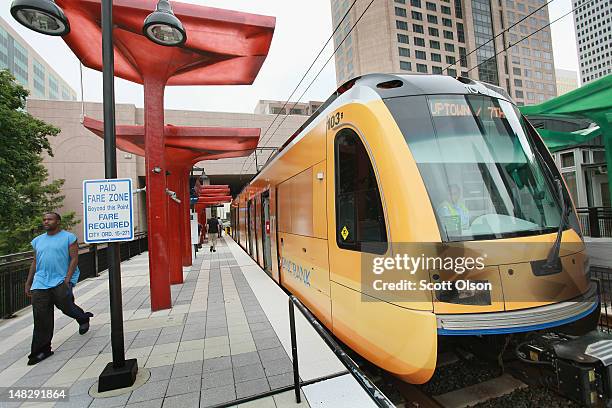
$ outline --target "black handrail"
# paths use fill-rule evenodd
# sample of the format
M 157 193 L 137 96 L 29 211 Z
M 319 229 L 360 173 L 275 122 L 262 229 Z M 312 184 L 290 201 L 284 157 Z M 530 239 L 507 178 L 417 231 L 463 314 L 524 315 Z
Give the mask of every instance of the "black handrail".
M 315 330 L 321 337 L 351 374 L 376 404 L 379 408 L 394 408 L 395 406 L 364 374 L 359 368 L 357 364 L 350 358 L 328 332 L 299 300 L 292 294 L 289 298 L 289 313 L 292 349 L 294 378 L 294 387 L 297 403 L 301 403 L 299 372 L 295 323 L 294 304 Z
M 612 208 L 608 207 L 584 207 L 580 208 L 576 208 L 576 210 L 584 235 L 592 237 L 612 237 Z

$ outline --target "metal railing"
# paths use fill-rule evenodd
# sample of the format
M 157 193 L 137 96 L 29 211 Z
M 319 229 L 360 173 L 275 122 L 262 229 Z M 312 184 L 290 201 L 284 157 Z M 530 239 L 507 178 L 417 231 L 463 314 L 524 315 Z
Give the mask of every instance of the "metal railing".
M 30 305 L 32 300 L 25 295 L 25 285 L 31 263 L 33 259 L 33 252 L 24 252 L 0 257 L 0 318 L 6 319 L 14 317 L 14 313 Z M 80 272 L 79 281 L 89 278 L 98 276 L 99 272 L 108 269 L 107 252 L 107 244 L 79 245 L 79 260 L 78 265 Z M 137 233 L 133 241 L 122 242 L 120 246 L 121 262 L 148 250 L 147 233 Z
M 586 207 L 576 209 L 579 221 L 585 236 L 594 237 L 612 237 L 612 208 L 608 207 Z
M 600 310 L 601 312 L 598 325 L 600 330 L 610 333 L 612 330 L 612 269 L 603 267 L 591 266 L 591 278 L 597 281 L 600 300 Z
M 292 294 L 289 298 L 289 313 L 292 351 L 295 397 L 298 404 L 301 402 L 299 371 L 297 344 L 295 324 L 295 318 L 294 305 L 298 309 L 310 324 L 343 364 L 372 400 L 378 407 L 385 408 L 392 408 L 396 406 L 363 374 L 359 367 L 346 353 L 330 334 L 301 302 Z

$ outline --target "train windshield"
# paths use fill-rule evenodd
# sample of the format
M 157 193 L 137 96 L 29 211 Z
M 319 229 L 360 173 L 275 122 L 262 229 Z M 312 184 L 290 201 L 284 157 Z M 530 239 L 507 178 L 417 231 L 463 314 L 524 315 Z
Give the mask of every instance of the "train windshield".
M 416 161 L 436 214 L 442 236 L 445 241 L 458 241 L 514 237 L 557 232 L 561 218 L 561 209 L 553 188 L 552 173 L 541 154 L 516 107 L 507 101 L 480 95 L 429 95 L 385 99 L 385 102 L 394 116 Z

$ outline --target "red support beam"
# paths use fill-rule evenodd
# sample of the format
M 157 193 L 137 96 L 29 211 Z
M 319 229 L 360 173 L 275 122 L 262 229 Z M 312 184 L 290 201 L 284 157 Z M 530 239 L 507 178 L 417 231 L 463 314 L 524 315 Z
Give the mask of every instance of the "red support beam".
M 148 223 L 148 246 L 151 304 L 151 309 L 155 311 L 171 307 L 171 294 L 170 287 L 168 241 L 168 203 L 165 154 L 163 103 L 165 81 L 153 78 L 146 78 L 144 85 L 144 130 L 145 144 L 147 217 Z

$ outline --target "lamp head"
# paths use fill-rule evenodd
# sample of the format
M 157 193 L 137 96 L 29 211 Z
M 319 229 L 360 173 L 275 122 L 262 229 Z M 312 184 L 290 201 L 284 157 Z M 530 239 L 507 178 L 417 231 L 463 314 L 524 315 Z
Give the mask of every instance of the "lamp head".
M 13 17 L 21 24 L 37 32 L 48 35 L 55 36 L 62 36 L 67 35 L 70 31 L 70 27 L 67 19 L 62 9 L 52 0 L 14 0 L 11 5 L 10 10 Z
M 159 0 L 155 11 L 148 16 L 144 22 L 143 31 L 144 35 L 152 41 L 160 45 L 167 46 L 178 46 L 184 44 L 186 40 L 186 32 L 181 22 L 174 14 L 168 0 Z

